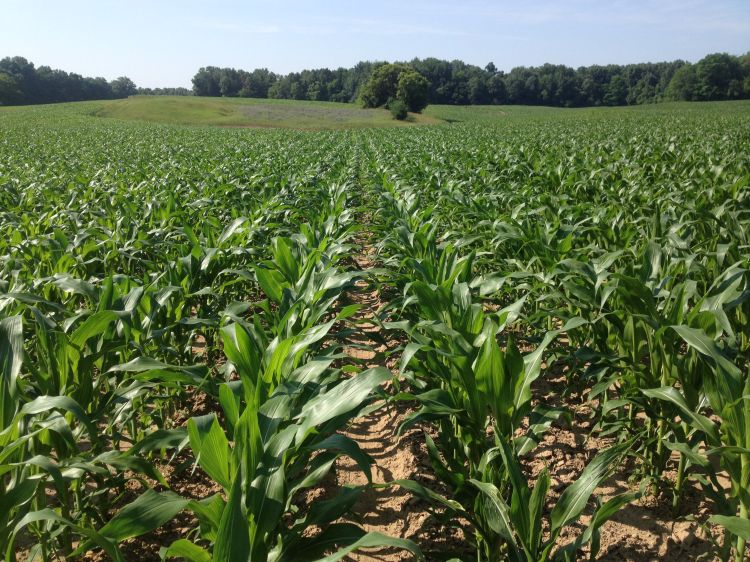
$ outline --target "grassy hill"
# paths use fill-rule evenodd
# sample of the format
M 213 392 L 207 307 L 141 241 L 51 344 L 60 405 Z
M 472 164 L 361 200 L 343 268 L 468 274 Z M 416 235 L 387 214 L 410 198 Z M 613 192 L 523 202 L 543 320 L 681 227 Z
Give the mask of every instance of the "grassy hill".
M 208 125 L 231 127 L 272 127 L 306 129 L 333 129 L 392 126 L 408 126 L 440 123 L 440 119 L 431 116 L 411 114 L 406 122 L 395 121 L 386 109 L 363 109 L 356 105 L 343 103 L 264 99 L 154 96 L 136 96 L 125 99 L 105 102 L 93 113 L 100 117 L 158 122 L 171 124 Z
M 386 109 L 364 109 L 355 104 L 288 100 L 162 96 L 135 96 L 127 99 L 108 101 L 91 101 L 41 105 L 0 107 L 0 122 L 30 123 L 64 119 L 94 119 L 103 125 L 116 120 L 129 123 L 148 122 L 161 124 L 233 128 L 275 128 L 301 130 L 332 130 L 374 128 L 412 128 L 423 125 L 479 124 L 496 125 L 540 121 L 575 121 L 594 119 L 608 121 L 613 119 L 634 118 L 649 120 L 670 115 L 741 116 L 750 111 L 750 101 L 714 102 L 675 102 L 623 107 L 557 108 L 538 106 L 469 106 L 429 105 L 422 114 L 411 114 L 406 122 L 394 120 Z

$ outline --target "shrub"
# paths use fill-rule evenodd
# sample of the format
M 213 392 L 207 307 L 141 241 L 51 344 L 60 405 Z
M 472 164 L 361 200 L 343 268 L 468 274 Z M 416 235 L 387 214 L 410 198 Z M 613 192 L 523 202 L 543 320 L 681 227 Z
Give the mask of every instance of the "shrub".
M 389 102 L 388 107 L 394 119 L 399 120 L 405 120 L 408 115 L 408 110 L 407 105 L 401 99 L 396 99 Z

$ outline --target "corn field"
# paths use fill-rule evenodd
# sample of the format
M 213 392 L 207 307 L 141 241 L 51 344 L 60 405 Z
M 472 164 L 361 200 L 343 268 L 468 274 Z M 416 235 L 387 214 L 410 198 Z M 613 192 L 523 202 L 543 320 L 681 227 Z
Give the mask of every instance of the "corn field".
M 510 111 L 506 119 L 398 129 L 311 132 L 180 127 L 92 118 L 83 103 L 0 111 L 0 560 L 144 560 L 128 546 L 138 537 L 158 537 L 158 558 L 206 562 L 338 561 L 375 552 L 396 553 L 397 559 L 534 562 L 600 559 L 602 531 L 614 516 L 647 497 L 667 508 L 675 520 L 694 519 L 706 532 L 709 560 L 750 560 L 750 198 L 750 104 L 736 103 L 577 112 Z M 406 492 L 446 528 L 461 528 L 462 549 L 434 549 L 414 537 L 385 535 L 351 514 L 363 496 L 386 485 Z M 373 459 L 346 430 L 353 421 L 378 411 L 387 417 L 399 407 L 407 412 L 391 438 L 418 433 L 431 479 L 374 480 Z M 587 406 L 586 436 L 607 442 L 557 494 L 547 467 L 533 474 L 527 468 L 548 432 L 580 422 L 572 410 L 575 400 Z M 357 292 L 378 290 L 382 302 L 371 319 L 379 336 L 399 343 L 374 365 L 350 353 L 352 337 L 363 330 Z M 310 491 L 324 487 L 345 457 L 355 464 L 365 483 L 343 487 L 320 501 L 305 501 Z M 200 479 L 211 491 L 199 497 L 174 487 L 174 475 Z M 630 475 L 630 489 L 603 498 L 600 487 L 622 471 Z M 707 499 L 709 513 L 692 513 L 688 493 Z M 375 267 L 361 268 L 355 258 L 369 248 Z

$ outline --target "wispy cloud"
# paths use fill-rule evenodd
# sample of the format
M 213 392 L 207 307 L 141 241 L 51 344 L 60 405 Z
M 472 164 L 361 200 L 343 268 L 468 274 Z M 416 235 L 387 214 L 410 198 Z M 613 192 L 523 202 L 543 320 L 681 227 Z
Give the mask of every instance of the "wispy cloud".
M 699 31 L 703 30 L 737 32 L 750 32 L 750 2 L 741 2 L 734 6 L 719 6 L 711 0 L 618 0 L 606 2 L 591 0 L 571 0 L 564 2 L 553 0 L 541 0 L 522 4 L 515 2 L 489 2 L 485 0 L 470 0 L 460 4 L 435 2 L 431 9 L 455 17 L 482 17 L 506 25 L 536 25 L 548 23 L 579 23 L 595 25 L 642 25 L 680 31 Z
M 280 26 L 271 24 L 261 24 L 234 22 L 202 22 L 201 25 L 205 28 L 216 30 L 236 33 L 257 34 L 272 34 L 279 33 L 283 30 Z
M 348 34 L 380 36 L 417 36 L 421 35 L 440 36 L 464 36 L 469 35 L 466 31 L 459 29 L 395 22 L 383 19 L 342 17 L 338 16 L 328 17 L 316 16 L 304 25 L 290 25 L 286 30 L 293 33 L 316 35 L 341 35 Z
M 202 22 L 197 25 L 214 30 L 234 33 L 257 34 L 273 34 L 282 33 L 320 35 L 338 35 L 347 34 L 385 36 L 415 36 L 422 35 L 445 36 L 464 36 L 469 34 L 462 30 L 427 26 L 376 19 L 333 17 L 328 18 L 314 17 L 312 21 L 303 25 L 295 24 L 287 24 L 283 27 L 273 24 L 265 24 L 217 21 Z

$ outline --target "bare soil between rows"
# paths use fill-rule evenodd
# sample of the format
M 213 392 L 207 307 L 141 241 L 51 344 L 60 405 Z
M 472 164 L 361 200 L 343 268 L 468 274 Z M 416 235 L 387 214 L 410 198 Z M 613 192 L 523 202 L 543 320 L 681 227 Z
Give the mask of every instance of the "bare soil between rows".
M 670 498 L 649 496 L 626 506 L 601 528 L 601 547 L 597 559 L 603 562 L 629 562 L 715 560 L 705 523 L 711 512 L 710 502 L 696 485 L 689 483 L 686 487 L 681 518 L 672 516 Z M 355 508 L 358 521 L 365 529 L 415 541 L 431 561 L 438 552 L 441 560 L 448 552 L 467 561 L 474 558 L 465 545 L 462 530 L 442 524 L 430 511 L 426 503 L 395 486 L 370 490 Z M 411 410 L 407 404 L 389 405 L 353 422 L 346 433 L 374 458 L 373 480 L 378 483 L 408 478 L 440 490 L 431 469 L 422 432 L 428 429 L 417 427 L 398 437 L 398 427 Z M 610 445 L 612 441 L 589 436 L 591 411 L 583 395 L 569 394 L 561 404 L 573 412 L 573 425 L 552 427 L 537 448 L 524 459 L 524 468 L 532 482 L 546 466 L 550 473 L 552 502 L 546 507 L 550 511 L 565 488 L 576 480 L 585 467 L 597 453 Z M 403 342 L 388 340 L 373 319 L 382 305 L 379 292 L 361 280 L 356 291 L 348 295 L 351 300 L 362 305 L 357 317 L 365 335 L 354 342 L 357 346 L 346 348 L 351 356 L 367 362 L 368 366 L 384 365 L 395 371 L 396 359 L 392 354 L 384 364 L 376 362 L 390 349 Z M 345 458 L 337 463 L 335 481 L 316 493 L 328 496 L 342 486 L 367 483 L 365 477 L 351 459 Z M 621 493 L 638 489 L 639 483 L 631 480 L 632 466 L 625 464 L 594 494 L 604 500 Z M 565 377 L 547 378 L 543 375 L 534 387 L 534 395 L 548 402 L 558 402 L 565 389 Z M 412 559 L 408 553 L 385 549 L 354 556 L 349 560 L 390 562 Z M 375 268 L 374 250 L 365 238 L 360 238 L 360 253 L 353 258 L 360 270 Z M 589 521 L 593 506 L 591 501 L 589 509 L 577 524 L 565 529 L 559 539 L 561 545 L 571 542 L 581 533 Z M 361 346 L 371 347 L 373 351 L 363 351 Z M 588 553 L 581 553 L 581 559 L 588 558 Z

